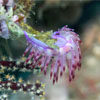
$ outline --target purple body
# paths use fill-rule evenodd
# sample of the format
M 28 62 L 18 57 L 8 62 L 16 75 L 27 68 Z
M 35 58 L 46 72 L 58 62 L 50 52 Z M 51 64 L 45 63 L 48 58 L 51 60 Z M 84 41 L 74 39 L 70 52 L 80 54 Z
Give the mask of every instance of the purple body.
M 27 33 L 28 32 L 24 32 L 26 38 L 28 43 L 28 47 L 27 47 L 25 52 L 24 53 L 24 57 L 29 51 L 30 53 L 25 63 L 28 63 L 29 60 L 32 60 L 33 61 L 30 67 L 31 67 L 35 66 L 33 67 L 41 66 L 41 71 L 45 71 L 44 72 L 45 75 L 48 67 L 49 66 L 51 67 L 50 78 L 54 77 L 53 78 L 53 83 L 57 82 L 58 80 L 59 73 L 61 77 L 63 73 L 66 69 L 66 67 L 68 67 L 69 73 L 69 80 L 70 82 L 73 78 L 74 80 L 75 75 L 75 71 L 78 67 L 79 70 L 81 66 L 81 53 L 79 45 L 80 41 L 79 36 L 71 29 L 66 26 L 64 26 L 64 27 L 57 31 L 52 34 L 52 38 L 57 39 L 57 41 L 54 45 L 58 46 L 60 48 L 55 48 L 55 49 L 50 47 L 44 43 L 39 40 L 38 40 L 33 37 L 29 37 Z

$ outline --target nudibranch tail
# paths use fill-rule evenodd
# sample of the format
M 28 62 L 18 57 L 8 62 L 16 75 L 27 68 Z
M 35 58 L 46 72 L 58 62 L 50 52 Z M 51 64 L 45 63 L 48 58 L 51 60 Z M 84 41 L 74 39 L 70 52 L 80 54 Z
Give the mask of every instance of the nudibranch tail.
M 59 75 L 62 76 L 64 71 L 66 70 L 66 67 L 68 67 L 69 73 L 69 80 L 70 82 L 73 78 L 74 80 L 75 75 L 75 71 L 76 69 L 80 69 L 81 65 L 81 53 L 80 46 L 79 46 L 81 41 L 80 40 L 79 36 L 71 29 L 66 26 L 64 26 L 64 27 L 60 29 L 52 34 L 52 38 L 57 40 L 57 41 L 54 45 L 58 46 L 60 48 L 52 48 L 48 46 L 48 45 L 44 43 L 39 40 L 38 40 L 33 37 L 29 37 L 27 32 L 24 31 L 25 36 L 28 44 L 28 47 L 27 47 L 25 52 L 24 53 L 25 56 L 29 51 L 29 55 L 27 59 L 26 58 L 26 62 L 27 64 L 29 60 L 31 60 L 33 61 L 31 65 L 31 66 L 38 67 L 36 66 L 41 66 L 41 71 L 44 71 L 44 75 L 46 75 L 47 69 L 49 65 L 51 67 L 50 78 L 50 79 L 53 78 L 53 83 L 57 82 L 58 80 Z

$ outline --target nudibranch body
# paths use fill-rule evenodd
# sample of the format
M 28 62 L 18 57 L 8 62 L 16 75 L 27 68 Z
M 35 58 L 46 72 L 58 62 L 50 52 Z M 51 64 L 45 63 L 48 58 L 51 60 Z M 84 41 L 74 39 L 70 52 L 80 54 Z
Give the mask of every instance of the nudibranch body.
M 59 74 L 61 77 L 63 73 L 66 69 L 66 67 L 68 67 L 69 73 L 69 81 L 73 80 L 75 75 L 75 71 L 78 67 L 79 70 L 81 66 L 81 53 L 79 45 L 81 41 L 80 40 L 78 35 L 71 29 L 66 26 L 64 26 L 64 27 L 53 33 L 51 37 L 54 39 L 58 40 L 57 41 L 54 45 L 58 46 L 58 48 L 52 48 L 47 45 L 39 40 L 38 40 L 33 37 L 29 37 L 27 33 L 28 32 L 24 32 L 25 36 L 27 40 L 28 46 L 26 49 L 25 53 L 24 51 L 24 56 L 30 51 L 29 55 L 25 63 L 26 63 L 30 60 L 32 60 L 32 63 L 30 67 L 31 67 L 35 66 L 33 67 L 41 66 L 41 70 L 45 72 L 44 73 L 45 75 L 48 67 L 49 66 L 51 67 L 50 78 L 54 77 L 53 78 L 53 83 L 57 82 L 58 80 Z

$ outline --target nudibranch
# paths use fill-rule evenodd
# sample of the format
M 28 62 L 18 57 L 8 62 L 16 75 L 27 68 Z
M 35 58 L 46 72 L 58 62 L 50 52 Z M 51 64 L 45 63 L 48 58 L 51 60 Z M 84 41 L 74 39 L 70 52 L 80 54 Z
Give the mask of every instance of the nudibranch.
M 75 71 L 76 69 L 80 69 L 81 65 L 81 53 L 80 46 L 79 46 L 81 42 L 81 41 L 78 34 L 76 34 L 73 30 L 73 29 L 68 28 L 67 25 L 65 26 L 52 34 L 52 38 L 57 40 L 55 44 L 58 48 L 52 48 L 46 44 L 42 42 L 41 41 L 36 39 L 36 38 L 28 36 L 28 34 L 25 30 L 24 32 L 27 42 L 28 46 L 25 51 L 24 53 L 24 57 L 29 51 L 29 55 L 28 58 L 27 58 L 25 63 L 28 63 L 31 59 L 32 61 L 32 63 L 30 67 L 34 67 L 41 66 L 41 71 L 43 71 L 45 75 L 46 74 L 48 66 L 50 66 L 51 67 L 50 78 L 53 78 L 53 83 L 57 82 L 58 80 L 59 75 L 62 76 L 64 71 L 65 71 L 67 66 L 69 73 L 69 80 L 70 82 L 73 78 L 74 80 L 75 75 Z

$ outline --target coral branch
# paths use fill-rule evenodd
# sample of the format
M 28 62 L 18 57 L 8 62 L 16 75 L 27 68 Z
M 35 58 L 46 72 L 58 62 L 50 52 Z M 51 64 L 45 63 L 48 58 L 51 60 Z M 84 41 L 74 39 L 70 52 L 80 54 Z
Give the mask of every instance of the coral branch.
M 37 70 L 38 72 L 40 69 L 40 67 L 33 68 L 35 67 L 33 66 L 31 60 L 30 62 L 25 64 L 25 62 L 20 60 L 21 61 L 15 60 L 17 61 L 11 60 L 13 61 L 6 60 L 2 60 L 0 61 L 1 69 L 7 70 L 5 69 L 11 69 L 13 71 L 17 70 L 26 72 L 29 71 Z
M 14 92 L 21 91 L 26 92 L 37 95 L 38 96 L 43 96 L 44 94 L 43 88 L 43 84 L 39 82 L 34 83 L 36 84 L 26 83 L 22 82 L 20 78 L 19 82 L 13 81 L 12 80 L 6 81 L 0 81 L 0 91 L 2 91 L 2 89 L 5 90 L 12 90 Z

